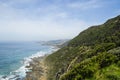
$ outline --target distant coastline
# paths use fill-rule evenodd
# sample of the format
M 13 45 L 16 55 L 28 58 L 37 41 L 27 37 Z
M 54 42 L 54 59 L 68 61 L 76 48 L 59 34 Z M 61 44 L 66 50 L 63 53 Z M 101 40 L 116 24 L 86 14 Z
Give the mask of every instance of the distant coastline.
M 25 67 L 29 70 L 27 72 L 26 70 L 26 75 L 25 80 L 35 80 L 33 79 L 38 80 L 46 80 L 45 77 L 46 79 L 47 67 L 48 66 L 46 66 L 44 61 L 47 56 L 59 50 L 64 44 L 64 43 L 68 41 L 69 40 L 51 40 L 53 41 L 42 42 L 42 46 L 43 45 L 51 46 L 52 48 L 51 52 L 45 54 L 41 56 L 36 57 L 38 56 L 32 58 L 32 61 L 29 62 L 29 66 L 27 66 Z M 39 43 L 38 41 L 37 43 Z

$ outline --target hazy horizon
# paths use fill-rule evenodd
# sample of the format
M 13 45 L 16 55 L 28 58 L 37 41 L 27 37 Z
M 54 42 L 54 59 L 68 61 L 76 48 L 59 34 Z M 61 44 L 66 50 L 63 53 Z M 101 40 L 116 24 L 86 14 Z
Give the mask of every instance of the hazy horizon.
M 119 7 L 120 1 L 118 0 L 109 0 L 111 1 L 105 0 L 0 0 L 0 41 L 38 41 L 51 40 L 66 39 L 70 39 L 78 35 L 80 32 L 93 25 L 97 25 L 105 22 L 107 19 L 120 15 L 120 5 Z

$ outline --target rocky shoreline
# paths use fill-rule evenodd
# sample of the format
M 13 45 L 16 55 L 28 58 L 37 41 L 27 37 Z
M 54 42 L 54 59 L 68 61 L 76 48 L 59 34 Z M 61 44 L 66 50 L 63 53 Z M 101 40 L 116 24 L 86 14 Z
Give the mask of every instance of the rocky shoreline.
M 48 80 L 46 79 L 47 77 L 46 76 L 48 67 L 45 65 L 45 58 L 50 54 L 45 54 L 47 55 L 44 55 L 40 57 L 36 57 L 32 58 L 32 60 L 33 61 L 29 62 L 29 66 L 27 66 L 25 67 L 29 70 L 26 72 L 26 76 L 24 80 Z M 56 46 L 53 46 L 53 50 L 50 52 L 53 53 L 61 48 L 58 47 Z
M 29 70 L 26 72 L 26 76 L 24 80 L 47 80 L 46 77 L 47 79 L 47 74 L 48 68 L 46 64 L 45 66 L 45 58 L 50 54 L 46 54 L 46 55 L 39 57 L 32 58 L 32 61 L 28 64 L 30 65 L 25 67 Z M 58 44 L 53 43 L 53 40 L 50 46 L 49 44 L 50 47 L 51 45 L 53 50 L 49 53 L 51 54 L 60 49 L 63 44 L 63 41 L 66 42 L 64 40 L 62 41 L 57 43 Z M 49 45 L 45 43 L 44 45 Z
M 30 69 L 28 70 L 30 71 L 26 72 L 26 76 L 25 80 L 46 80 L 46 74 L 47 68 L 44 63 L 44 58 L 45 60 L 46 55 L 41 57 L 35 58 L 34 59 L 33 57 L 32 62 L 31 61 L 29 66 L 26 66 L 26 68 Z

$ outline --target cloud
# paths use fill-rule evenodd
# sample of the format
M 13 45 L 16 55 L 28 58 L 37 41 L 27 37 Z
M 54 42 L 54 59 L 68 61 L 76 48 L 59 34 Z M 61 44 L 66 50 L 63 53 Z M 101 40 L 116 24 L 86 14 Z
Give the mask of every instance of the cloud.
M 5 35 L 3 36 L 5 39 L 9 36 L 14 37 L 9 39 L 9 40 L 11 39 L 15 40 L 21 40 L 21 39 L 25 40 L 23 39 L 27 40 L 25 39 L 30 40 L 38 40 L 53 39 L 71 38 L 72 38 L 76 35 L 81 31 L 86 28 L 87 28 L 88 24 L 87 26 L 86 23 L 82 21 L 78 20 L 71 20 L 57 21 L 54 19 L 50 20 L 52 19 L 48 19 L 44 20 L 36 20 L 38 21 L 30 20 L 15 20 L 17 21 L 13 20 L 9 21 L 10 20 L 6 21 L 2 21 L 0 22 L 1 26 L 0 33 L 1 35 L 0 36 Z M 17 39 L 16 38 L 17 36 Z
M 73 8 L 75 8 L 83 10 L 91 9 L 98 8 L 102 7 L 102 5 L 100 5 L 100 1 L 98 0 L 87 0 L 89 1 L 79 2 L 81 1 L 70 3 L 69 2 L 68 7 Z
M 36 1 L 34 0 L 10 0 L 10 2 L 15 3 L 32 3 Z
M 73 2 L 72 3 L 68 1 L 64 4 L 59 1 L 63 1 L 61 0 L 60 0 L 55 3 L 52 3 L 46 0 L 9 0 L 6 2 L 0 2 L 0 40 L 44 40 L 55 39 L 68 38 L 72 38 L 77 35 L 77 34 L 91 25 L 95 24 L 95 22 L 88 22 L 83 19 L 79 16 L 77 15 L 81 15 L 83 14 L 75 13 L 71 9 L 75 9 L 88 10 L 92 8 L 96 8 L 101 7 L 101 4 L 98 4 L 99 1 L 97 0 L 91 0 L 84 2 L 77 2 L 76 0 Z M 70 8 L 70 12 L 69 9 L 69 7 Z M 97 21 L 96 22 L 97 24 Z
M 5 3 L 9 5 L 14 7 L 15 4 L 16 6 L 20 6 L 20 5 L 24 6 L 25 4 L 30 4 L 31 5 L 31 4 L 35 4 L 38 0 L 5 0 L 5 1 L 0 1 L 0 2 Z M 40 1 L 40 0 L 39 1 Z

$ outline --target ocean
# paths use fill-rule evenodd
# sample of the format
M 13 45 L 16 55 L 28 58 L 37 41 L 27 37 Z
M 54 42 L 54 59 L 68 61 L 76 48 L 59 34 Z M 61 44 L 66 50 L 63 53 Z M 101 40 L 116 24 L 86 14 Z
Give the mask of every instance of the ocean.
M 25 77 L 26 73 L 27 70 L 25 66 L 29 65 L 29 63 L 32 59 L 31 58 L 43 56 L 43 55 L 51 53 L 54 49 L 53 50 L 53 46 L 41 45 L 41 43 L 31 42 L 1 42 L 0 45 L 0 80 L 15 80 L 17 79 L 21 80 Z

